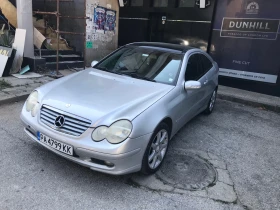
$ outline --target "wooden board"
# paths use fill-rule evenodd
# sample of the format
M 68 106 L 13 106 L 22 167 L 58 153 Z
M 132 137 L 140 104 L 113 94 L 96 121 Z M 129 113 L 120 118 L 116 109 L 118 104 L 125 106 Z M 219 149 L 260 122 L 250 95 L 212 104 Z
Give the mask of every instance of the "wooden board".
M 16 52 L 15 58 L 12 67 L 12 73 L 16 73 L 20 71 L 23 60 L 24 48 L 25 45 L 26 31 L 25 29 L 16 29 L 15 40 L 13 46 L 17 51 Z
M 12 3 L 7 0 L 0 0 L 0 7 L 2 11 L 2 12 L 6 18 L 7 18 L 11 25 L 13 25 L 16 29 L 17 27 L 17 10 L 13 5 Z
M 41 33 L 40 31 L 35 28 L 34 29 L 34 45 L 39 49 L 41 49 L 43 43 L 46 39 Z
M 2 77 L 4 71 L 8 60 L 8 56 L 2 55 L 0 53 L 0 77 Z

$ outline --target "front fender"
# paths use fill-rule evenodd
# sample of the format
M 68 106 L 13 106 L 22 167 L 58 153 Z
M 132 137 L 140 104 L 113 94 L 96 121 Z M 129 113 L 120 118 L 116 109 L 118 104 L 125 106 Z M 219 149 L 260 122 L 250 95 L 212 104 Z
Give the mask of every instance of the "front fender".
M 171 118 L 172 122 L 172 128 L 174 128 L 175 127 L 176 117 L 178 115 L 180 103 L 180 95 L 177 88 L 175 88 L 172 90 L 166 95 L 151 106 L 146 110 L 139 115 L 133 120 L 132 121 L 133 126 L 133 130 L 130 136 L 131 138 L 135 138 L 148 134 L 153 133 L 155 129 L 156 129 L 160 122 L 167 118 Z M 172 133 L 171 136 L 173 135 Z

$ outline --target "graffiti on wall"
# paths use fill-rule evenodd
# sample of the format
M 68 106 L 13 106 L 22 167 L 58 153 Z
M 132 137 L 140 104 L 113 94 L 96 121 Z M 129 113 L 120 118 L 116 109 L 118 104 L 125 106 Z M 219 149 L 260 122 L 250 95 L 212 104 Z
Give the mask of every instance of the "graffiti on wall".
M 93 48 L 91 49 L 96 49 L 98 48 L 98 44 L 104 45 L 107 43 L 112 41 L 116 31 L 116 11 L 111 9 L 110 5 L 108 6 L 107 4 L 107 8 L 99 6 L 97 2 L 96 4 L 87 4 L 86 14 L 89 19 L 87 19 L 86 24 L 87 24 L 86 29 L 86 38 L 87 44 L 86 46 L 88 49 Z
M 105 31 L 111 31 L 115 33 L 116 21 L 116 11 L 112 10 L 107 9 L 109 10 L 106 11 L 106 15 L 105 28 L 104 27 Z
M 98 6 L 96 6 L 94 10 L 93 19 L 93 25 L 95 30 L 99 30 L 104 33 L 104 29 L 106 20 L 106 8 Z

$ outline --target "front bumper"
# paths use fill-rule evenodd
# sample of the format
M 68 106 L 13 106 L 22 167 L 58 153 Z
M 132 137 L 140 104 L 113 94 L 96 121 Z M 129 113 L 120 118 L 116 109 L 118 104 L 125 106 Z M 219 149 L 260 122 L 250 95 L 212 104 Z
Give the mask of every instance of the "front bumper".
M 141 169 L 143 156 L 149 141 L 152 134 L 148 134 L 134 139 L 130 138 L 119 144 L 111 144 L 105 140 L 101 142 L 95 142 L 91 140 L 91 133 L 93 129 L 89 128 L 86 132 L 79 137 L 76 137 L 61 133 L 47 126 L 41 122 L 38 115 L 35 118 L 31 117 L 30 113 L 23 110 L 21 115 L 21 119 L 24 125 L 24 130 L 29 137 L 33 140 L 49 150 L 67 159 L 89 168 L 93 170 L 109 174 L 118 175 L 128 174 L 139 171 Z M 53 139 L 72 146 L 74 151 L 74 157 L 60 152 L 44 144 L 37 140 L 37 133 L 38 131 L 48 136 Z M 107 164 L 109 161 L 110 165 Z

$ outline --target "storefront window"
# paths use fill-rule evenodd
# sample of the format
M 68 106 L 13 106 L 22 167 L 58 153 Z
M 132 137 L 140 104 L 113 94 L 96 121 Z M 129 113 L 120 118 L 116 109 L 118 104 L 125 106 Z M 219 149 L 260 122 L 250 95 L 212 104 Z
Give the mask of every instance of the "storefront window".
M 194 7 L 195 5 L 195 0 L 180 0 L 179 3 L 179 7 Z
M 131 6 L 134 7 L 141 6 L 139 7 L 143 6 L 143 0 L 131 0 Z
M 167 7 L 168 5 L 168 0 L 154 0 L 153 5 L 155 7 Z

